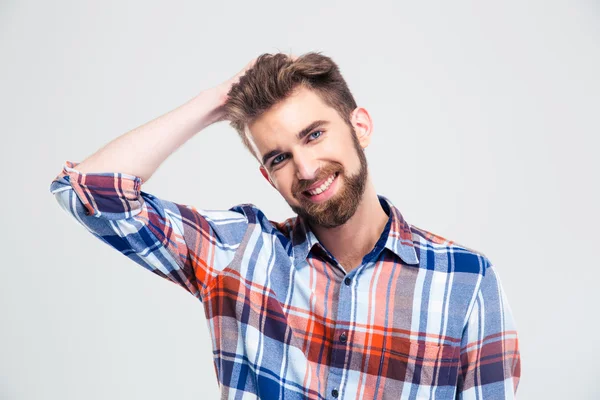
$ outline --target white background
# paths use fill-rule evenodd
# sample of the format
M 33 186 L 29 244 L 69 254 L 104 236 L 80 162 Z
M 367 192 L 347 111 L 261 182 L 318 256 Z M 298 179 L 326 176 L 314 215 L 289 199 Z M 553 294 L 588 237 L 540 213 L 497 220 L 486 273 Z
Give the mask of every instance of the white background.
M 320 51 L 336 60 L 359 104 L 371 113 L 376 131 L 367 155 L 377 191 L 391 199 L 410 223 L 484 252 L 496 265 L 516 319 L 522 354 L 522 378 L 518 393 L 521 399 L 600 399 L 598 356 L 599 254 L 598 134 L 600 130 L 600 5 L 593 1 L 411 2 L 233 1 L 158 2 L 154 1 L 56 2 L 4 0 L 0 5 L 0 90 L 2 183 L 0 285 L 0 399 L 218 399 L 211 344 L 201 303 L 177 286 L 150 273 L 87 233 L 62 211 L 49 192 L 49 183 L 60 171 L 65 160 L 80 161 L 112 139 L 184 103 L 201 90 L 225 81 L 259 53 Z M 207 209 L 226 209 L 237 203 L 255 203 L 274 221 L 293 215 L 285 202 L 260 175 L 256 163 L 226 122 L 203 131 L 168 159 L 143 189 L 162 198 Z

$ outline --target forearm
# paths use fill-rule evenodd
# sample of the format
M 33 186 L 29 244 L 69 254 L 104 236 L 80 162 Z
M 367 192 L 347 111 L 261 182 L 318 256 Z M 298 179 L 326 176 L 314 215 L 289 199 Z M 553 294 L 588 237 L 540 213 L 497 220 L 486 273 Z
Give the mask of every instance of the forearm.
M 197 133 L 222 117 L 222 111 L 221 107 L 225 94 L 220 86 L 202 92 L 177 108 L 118 137 L 78 164 L 77 168 L 81 173 L 96 172 L 120 172 L 140 177 L 146 183 L 163 161 L 179 147 Z

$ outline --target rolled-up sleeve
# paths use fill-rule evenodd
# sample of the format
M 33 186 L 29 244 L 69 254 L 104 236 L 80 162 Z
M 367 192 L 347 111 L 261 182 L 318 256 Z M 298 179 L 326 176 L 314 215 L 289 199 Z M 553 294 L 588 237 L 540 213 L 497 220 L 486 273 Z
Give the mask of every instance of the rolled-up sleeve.
M 215 277 L 231 262 L 248 226 L 248 220 L 241 207 L 215 211 L 202 210 L 161 199 L 141 190 L 142 178 L 121 173 L 82 173 L 77 170 L 77 163 L 67 161 L 61 172 L 51 183 L 50 190 L 62 208 L 96 237 L 119 251 L 148 270 L 179 285 L 200 299 Z
M 457 398 L 465 400 L 476 399 L 515 399 L 521 371 L 521 362 L 517 332 L 513 315 L 495 268 L 489 262 L 480 282 L 479 289 L 476 293 L 467 323 L 464 329 L 461 345 L 461 372 L 459 376 Z

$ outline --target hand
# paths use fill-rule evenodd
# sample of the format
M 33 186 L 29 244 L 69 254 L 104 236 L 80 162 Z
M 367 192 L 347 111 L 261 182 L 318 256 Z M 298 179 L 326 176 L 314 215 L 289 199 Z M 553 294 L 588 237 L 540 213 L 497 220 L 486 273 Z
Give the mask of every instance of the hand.
M 238 83 L 241 77 L 250 69 L 254 66 L 258 58 L 259 57 L 255 57 L 246 64 L 242 70 L 241 70 L 231 78 L 224 82 L 214 88 L 217 92 L 218 100 L 219 102 L 218 109 L 221 110 L 226 102 L 228 98 L 228 94 L 234 84 Z M 291 54 L 288 57 L 294 61 L 299 57 L 295 55 Z M 222 113 L 217 120 L 222 121 L 225 116 Z
M 236 84 L 245 73 L 254 66 L 258 57 L 256 57 L 246 64 L 246 66 L 231 78 L 217 86 L 215 89 L 219 92 L 220 106 L 223 106 L 227 100 L 227 95 L 234 84 Z

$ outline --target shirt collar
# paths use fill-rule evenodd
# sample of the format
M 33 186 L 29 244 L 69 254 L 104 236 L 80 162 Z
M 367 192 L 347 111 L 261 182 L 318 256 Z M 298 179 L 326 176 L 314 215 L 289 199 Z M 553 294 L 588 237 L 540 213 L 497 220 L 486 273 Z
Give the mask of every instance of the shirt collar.
M 419 264 L 419 262 L 412 239 L 412 235 L 409 224 L 405 220 L 399 210 L 384 196 L 378 195 L 379 200 L 382 207 L 388 215 L 389 219 L 387 224 L 378 243 L 385 240 L 385 247 L 397 255 L 407 264 Z M 310 226 L 299 216 L 297 216 L 292 227 L 292 249 L 295 267 L 305 260 L 313 246 L 320 244 L 314 233 L 310 230 Z

